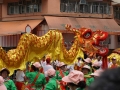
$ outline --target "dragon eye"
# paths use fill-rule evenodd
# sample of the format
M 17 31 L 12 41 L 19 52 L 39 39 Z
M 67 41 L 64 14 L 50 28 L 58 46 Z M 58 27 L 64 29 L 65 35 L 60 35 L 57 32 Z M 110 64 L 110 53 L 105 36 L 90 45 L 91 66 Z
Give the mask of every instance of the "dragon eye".
M 91 32 L 88 32 L 84 33 L 83 37 L 86 39 L 89 39 L 91 37 L 92 33 Z

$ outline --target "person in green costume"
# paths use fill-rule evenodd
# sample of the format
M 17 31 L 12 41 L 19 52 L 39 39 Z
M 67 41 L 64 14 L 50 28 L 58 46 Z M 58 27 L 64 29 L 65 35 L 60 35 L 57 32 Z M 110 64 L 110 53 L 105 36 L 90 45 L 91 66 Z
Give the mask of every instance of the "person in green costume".
M 43 89 L 45 84 L 46 84 L 46 80 L 44 74 L 40 73 L 39 70 L 39 69 L 41 66 L 39 62 L 35 62 L 35 63 L 31 65 L 30 70 L 31 71 L 27 70 L 25 73 L 26 76 L 28 80 L 29 85 L 30 84 L 32 84 L 35 79 L 36 78 L 36 80 L 33 86 L 32 87 L 33 89 L 38 90 L 42 90 Z M 39 74 L 38 78 L 37 78 L 35 77 Z
M 4 78 L 4 83 L 7 89 L 8 90 L 17 90 L 17 89 L 14 82 L 9 78 L 10 71 L 6 68 L 4 68 L 0 71 L 0 75 Z
M 91 86 L 90 85 L 94 80 L 93 76 L 92 78 L 91 75 L 89 73 L 91 69 L 90 66 L 86 65 L 84 65 L 82 69 L 82 71 L 84 74 L 85 79 L 86 83 L 87 86 Z
M 59 64 L 59 69 L 60 70 L 56 71 L 56 79 L 59 81 L 63 80 L 62 79 L 62 77 L 66 76 L 70 73 L 67 71 L 67 66 L 66 68 L 67 65 L 65 63 L 61 62 Z
M 69 90 L 84 90 L 86 86 L 86 84 L 84 80 L 84 75 L 81 71 L 73 70 L 69 73 L 70 74 L 62 78 L 62 81 L 66 82 L 69 88 Z
M 67 70 L 67 66 L 66 68 L 67 65 L 65 63 L 61 62 L 59 64 L 59 69 L 60 70 L 56 71 L 56 79 L 59 81 L 61 90 L 66 90 L 67 86 L 66 88 L 66 83 L 62 81 L 62 79 L 63 77 L 68 75 L 69 73 Z
M 55 77 L 55 73 L 56 71 L 52 68 L 50 69 L 48 69 L 46 73 L 47 75 L 48 78 L 49 76 L 49 80 L 47 84 L 45 85 L 45 89 L 43 90 L 58 90 L 58 86 L 57 79 Z

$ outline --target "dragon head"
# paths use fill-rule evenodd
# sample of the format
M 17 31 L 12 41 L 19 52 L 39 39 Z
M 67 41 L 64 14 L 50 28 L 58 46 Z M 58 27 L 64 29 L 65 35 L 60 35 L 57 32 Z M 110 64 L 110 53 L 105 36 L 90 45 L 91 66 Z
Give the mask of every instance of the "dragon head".
M 84 28 L 78 29 L 73 28 L 72 30 L 70 25 L 66 25 L 66 29 L 71 31 L 75 32 L 78 39 L 80 43 L 80 47 L 83 51 L 87 53 L 87 55 L 92 56 L 96 55 L 97 54 L 101 56 L 107 55 L 109 51 L 108 48 L 104 47 L 101 43 L 108 37 L 108 33 L 104 31 L 101 30 L 93 31 L 90 29 Z

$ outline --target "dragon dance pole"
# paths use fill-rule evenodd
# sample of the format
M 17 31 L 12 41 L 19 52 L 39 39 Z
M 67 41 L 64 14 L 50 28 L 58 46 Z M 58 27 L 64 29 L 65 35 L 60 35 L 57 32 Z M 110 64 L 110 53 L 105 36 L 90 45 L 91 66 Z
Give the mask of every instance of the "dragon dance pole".
M 102 59 L 102 69 L 107 69 L 108 67 L 108 63 L 107 56 L 109 52 L 109 49 L 108 48 L 104 48 L 106 52 L 107 53 L 105 53 L 100 56 L 104 57 Z
M 102 62 L 102 69 L 107 69 L 108 68 L 108 64 L 107 55 L 105 55 L 104 57 L 103 55 Z

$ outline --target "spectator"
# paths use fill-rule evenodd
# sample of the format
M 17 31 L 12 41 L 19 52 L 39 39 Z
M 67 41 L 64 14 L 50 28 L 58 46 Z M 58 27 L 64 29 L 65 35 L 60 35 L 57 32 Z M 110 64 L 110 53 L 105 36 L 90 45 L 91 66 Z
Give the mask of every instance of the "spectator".
M 57 79 L 55 77 L 56 71 L 52 68 L 50 70 L 49 68 L 47 72 L 46 73 L 48 78 L 49 76 L 49 81 L 46 85 L 44 90 L 58 90 L 58 86 Z
M 28 69 L 25 73 L 25 74 L 29 81 L 28 83 L 31 84 L 35 81 L 34 86 L 33 84 L 32 89 L 38 90 L 42 90 L 45 84 L 46 84 L 46 80 L 44 74 L 40 73 L 39 70 L 39 69 L 41 66 L 39 62 L 35 62 L 35 63 L 31 65 L 31 70 L 29 71 Z M 36 77 L 37 76 L 39 77 Z
M 16 73 L 16 84 L 17 90 L 21 90 L 22 85 L 23 86 L 25 79 L 25 75 L 23 71 L 19 69 L 18 69 Z
M 75 70 L 74 70 L 70 72 L 69 75 L 66 76 L 62 78 L 63 81 L 67 83 L 69 88 L 71 89 L 69 90 L 83 90 L 86 86 L 86 84 L 84 80 L 84 74 L 82 72 Z
M 8 90 L 17 90 L 15 85 L 13 81 L 9 78 L 10 71 L 6 68 L 3 68 L 0 72 L 1 76 L 3 77 L 5 82 L 4 82 L 7 89 Z
M 120 90 L 120 68 L 116 68 L 112 69 L 109 69 L 103 72 L 100 77 L 96 78 L 95 80 L 88 89 L 89 90 Z

